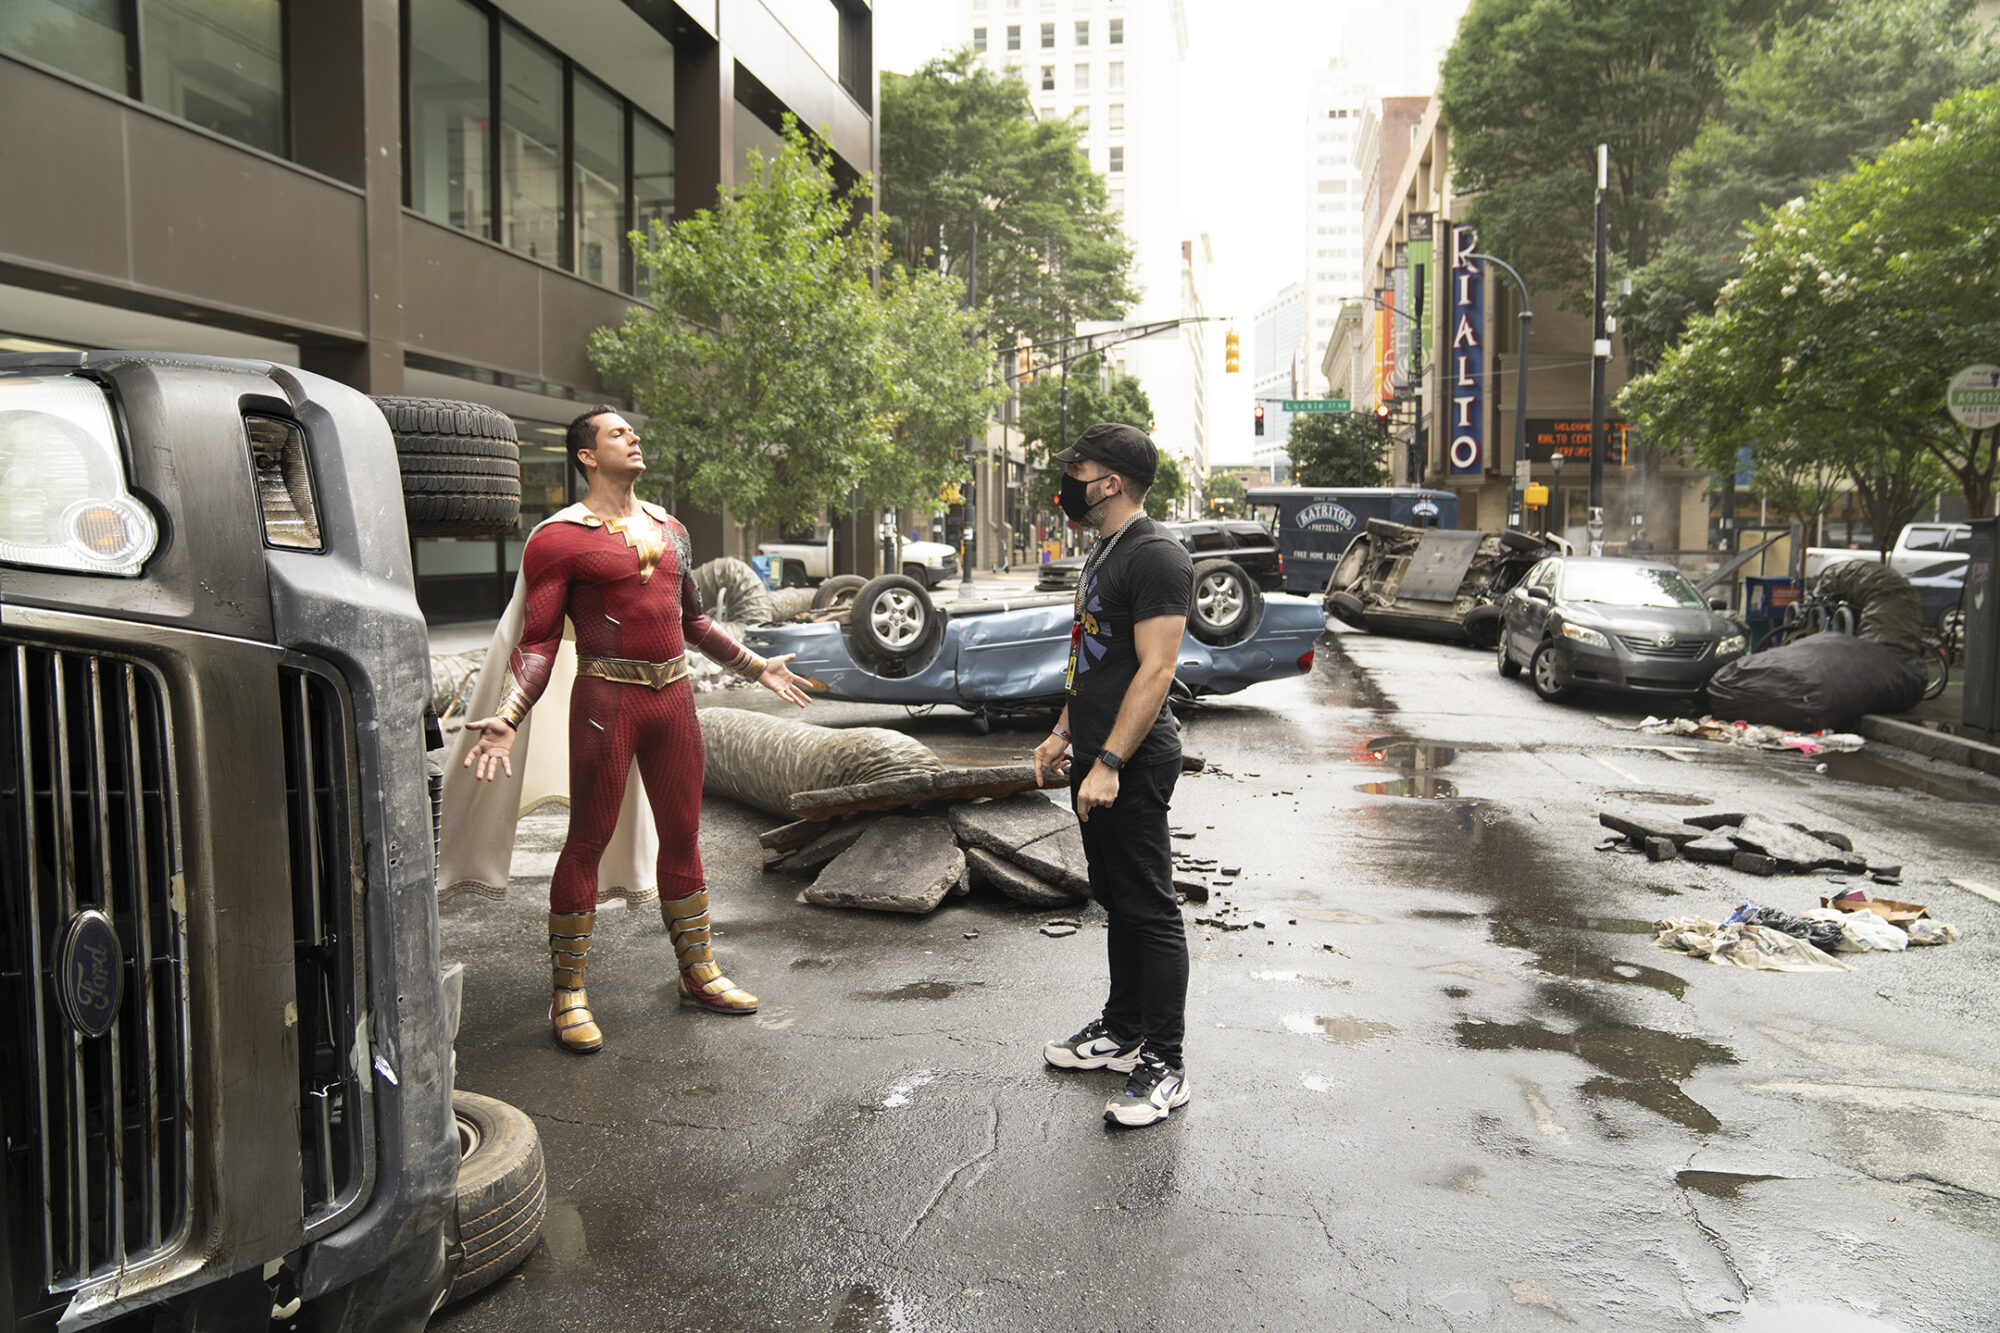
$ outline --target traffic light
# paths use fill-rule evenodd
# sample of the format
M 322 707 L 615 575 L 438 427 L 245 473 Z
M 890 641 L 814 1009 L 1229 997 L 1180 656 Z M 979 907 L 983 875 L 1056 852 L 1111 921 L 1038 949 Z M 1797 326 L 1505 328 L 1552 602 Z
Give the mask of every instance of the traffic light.
M 1225 335 L 1225 373 L 1238 373 L 1240 369 L 1240 340 L 1237 332 L 1231 328 Z M 1259 433 L 1261 433 L 1261 409 L 1259 409 Z
M 1385 428 L 1389 425 L 1393 410 L 1393 400 L 1378 402 L 1374 409 L 1374 419 L 1378 425 Z
M 1035 349 L 1032 343 L 1023 338 L 1018 345 L 1018 380 L 1022 385 L 1033 383 L 1035 376 Z
M 1258 404 L 1253 407 L 1254 435 L 1262 437 L 1265 432 L 1265 410 L 1262 404 Z

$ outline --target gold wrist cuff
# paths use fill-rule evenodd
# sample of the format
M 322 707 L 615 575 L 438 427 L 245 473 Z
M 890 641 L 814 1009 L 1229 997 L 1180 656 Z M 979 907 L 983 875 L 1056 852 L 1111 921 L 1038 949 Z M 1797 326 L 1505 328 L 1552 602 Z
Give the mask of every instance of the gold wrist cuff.
M 742 678 L 753 682 L 759 679 L 768 665 L 767 660 L 744 647 L 730 665 L 730 669 Z
M 500 717 L 517 729 L 532 707 L 532 702 L 510 673 L 507 687 L 495 712 L 495 716 Z

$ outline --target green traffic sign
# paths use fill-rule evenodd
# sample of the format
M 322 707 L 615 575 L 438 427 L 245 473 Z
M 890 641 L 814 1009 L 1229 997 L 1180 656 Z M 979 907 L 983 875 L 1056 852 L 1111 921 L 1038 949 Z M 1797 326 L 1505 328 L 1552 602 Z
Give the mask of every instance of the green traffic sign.
M 1351 410 L 1351 399 L 1326 399 L 1282 400 L 1282 410 L 1288 413 L 1310 413 L 1347 412 Z

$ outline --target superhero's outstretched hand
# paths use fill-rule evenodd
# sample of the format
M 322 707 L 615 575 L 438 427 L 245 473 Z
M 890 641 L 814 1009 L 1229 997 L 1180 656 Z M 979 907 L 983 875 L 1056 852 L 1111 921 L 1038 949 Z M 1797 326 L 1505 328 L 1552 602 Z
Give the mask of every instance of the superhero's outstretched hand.
M 808 701 L 807 690 L 825 688 L 819 682 L 793 674 L 787 665 L 797 654 L 785 654 L 767 659 L 765 669 L 758 678 L 758 683 L 778 696 L 803 708 Z
M 511 748 L 516 736 L 516 729 L 504 719 L 496 716 L 470 721 L 466 725 L 466 730 L 481 732 L 480 738 L 469 750 L 464 761 L 465 767 L 474 769 L 476 777 L 483 781 L 492 781 L 502 770 L 511 779 Z

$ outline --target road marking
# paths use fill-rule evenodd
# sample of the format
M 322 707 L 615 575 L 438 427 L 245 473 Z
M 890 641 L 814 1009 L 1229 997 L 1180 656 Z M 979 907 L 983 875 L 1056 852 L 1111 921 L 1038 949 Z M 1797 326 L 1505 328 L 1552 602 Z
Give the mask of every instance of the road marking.
M 1591 757 L 1615 773 L 1630 781 L 1637 782 L 1643 781 L 1638 775 L 1618 766 L 1600 756 L 1594 755 Z
M 1951 877 L 1947 877 L 1945 882 L 2000 905 L 2000 893 L 1982 883 Z
M 1693 762 L 1690 752 L 1662 746 L 1636 747 L 1642 749 L 1649 750 L 1663 755 L 1678 762 L 1687 763 Z

